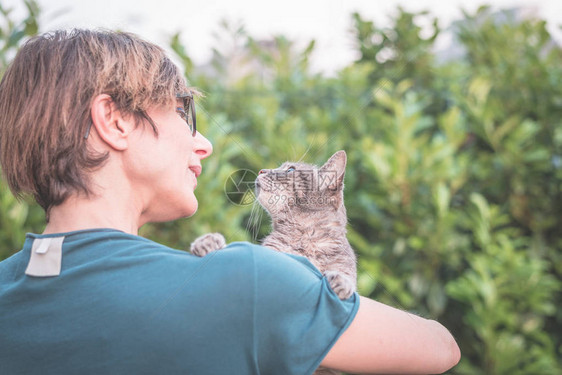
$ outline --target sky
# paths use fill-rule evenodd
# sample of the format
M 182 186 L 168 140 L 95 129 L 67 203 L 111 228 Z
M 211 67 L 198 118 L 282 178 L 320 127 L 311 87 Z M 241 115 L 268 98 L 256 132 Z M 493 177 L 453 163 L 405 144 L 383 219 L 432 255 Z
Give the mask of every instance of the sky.
M 282 34 L 303 45 L 312 39 L 316 39 L 316 47 L 312 59 L 313 70 L 330 73 L 346 65 L 356 58 L 350 33 L 352 12 L 357 11 L 366 19 L 373 20 L 379 26 L 388 25 L 391 16 L 396 13 L 397 5 L 409 11 L 427 10 L 439 19 L 439 24 L 443 29 L 453 21 L 462 17 L 462 8 L 472 14 L 481 4 L 489 4 L 495 9 L 523 6 L 534 9 L 537 15 L 547 21 L 548 29 L 558 42 L 562 45 L 562 0 L 490 0 L 486 1 L 444 0 L 285 0 L 281 1 L 231 0 L 77 0 L 38 0 L 42 8 L 41 31 L 77 27 L 118 29 L 133 32 L 164 47 L 172 34 L 179 32 L 189 55 L 193 58 L 196 64 L 203 64 L 208 61 L 216 42 L 215 34 L 220 31 L 219 22 L 224 19 L 232 23 L 242 22 L 250 35 L 258 39 L 266 39 L 278 34 Z M 22 12 L 22 0 L 0 0 L 2 4 L 15 6 L 17 12 Z M 443 38 L 439 47 L 446 48 L 447 40 Z

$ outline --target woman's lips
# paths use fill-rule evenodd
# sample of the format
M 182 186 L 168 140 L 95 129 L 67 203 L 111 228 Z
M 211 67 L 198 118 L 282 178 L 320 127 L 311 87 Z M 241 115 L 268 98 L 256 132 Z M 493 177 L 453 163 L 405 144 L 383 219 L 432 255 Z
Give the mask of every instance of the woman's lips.
M 197 186 L 197 179 L 200 174 L 201 174 L 202 170 L 203 169 L 199 166 L 191 166 L 193 167 L 189 167 L 189 169 L 192 173 L 194 178 L 194 184 L 193 188 L 194 190 Z
M 200 166 L 190 166 L 189 168 L 194 174 L 196 178 L 198 178 L 202 171 L 202 167 Z

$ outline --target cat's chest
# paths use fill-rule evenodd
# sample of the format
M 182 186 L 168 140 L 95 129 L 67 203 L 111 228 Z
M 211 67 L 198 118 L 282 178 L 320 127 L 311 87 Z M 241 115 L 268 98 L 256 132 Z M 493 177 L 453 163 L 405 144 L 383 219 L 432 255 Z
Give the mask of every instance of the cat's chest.
M 277 233 L 273 233 L 266 238 L 263 244 L 276 250 L 281 252 L 303 256 L 309 259 L 315 266 L 321 270 L 325 268 L 325 262 L 329 259 L 331 254 L 337 252 L 337 245 L 330 239 L 315 238 L 311 236 L 296 236 L 287 241 L 287 236 L 282 236 Z

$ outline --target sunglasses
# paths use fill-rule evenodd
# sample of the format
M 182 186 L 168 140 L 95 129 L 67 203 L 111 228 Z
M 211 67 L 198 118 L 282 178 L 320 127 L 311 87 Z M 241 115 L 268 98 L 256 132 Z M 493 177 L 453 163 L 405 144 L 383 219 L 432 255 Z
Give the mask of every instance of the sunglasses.
M 184 93 L 182 94 L 177 94 L 176 97 L 183 100 L 183 107 L 177 107 L 176 110 L 181 117 L 185 120 L 194 138 L 196 135 L 196 116 L 194 99 L 192 93 Z

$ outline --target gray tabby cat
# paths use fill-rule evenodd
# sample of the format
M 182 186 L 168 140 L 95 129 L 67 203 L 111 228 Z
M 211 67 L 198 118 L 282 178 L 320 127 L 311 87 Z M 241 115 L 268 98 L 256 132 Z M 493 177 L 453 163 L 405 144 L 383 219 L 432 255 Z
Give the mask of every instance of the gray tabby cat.
M 346 162 L 346 152 L 338 151 L 321 167 L 303 163 L 286 162 L 276 169 L 270 170 L 261 170 L 256 180 L 256 195 L 259 202 L 272 217 L 273 231 L 263 240 L 262 245 L 278 251 L 307 257 L 326 277 L 332 289 L 340 299 L 348 299 L 356 290 L 356 257 L 346 237 L 347 216 L 343 196 L 343 184 Z M 225 241 L 222 235 L 214 232 L 195 239 L 191 246 L 191 253 L 201 256 L 225 246 Z M 332 370 L 319 368 L 314 375 L 339 374 Z

